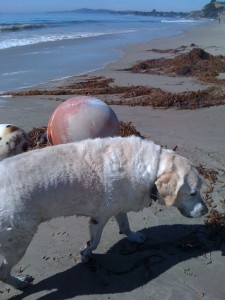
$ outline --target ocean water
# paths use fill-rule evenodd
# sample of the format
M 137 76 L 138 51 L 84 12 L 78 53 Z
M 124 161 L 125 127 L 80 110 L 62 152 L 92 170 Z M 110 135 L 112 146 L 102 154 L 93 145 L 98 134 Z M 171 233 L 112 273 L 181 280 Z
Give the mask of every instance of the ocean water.
M 107 13 L 58 12 L 52 13 L 0 14 L 0 92 L 15 90 L 34 86 L 41 83 L 86 73 L 103 67 L 108 63 L 117 59 L 123 54 L 122 50 L 127 44 L 142 42 L 169 36 L 182 34 L 184 30 L 206 21 L 202 20 L 190 20 L 170 18 L 151 17 L 130 15 L 119 15 Z

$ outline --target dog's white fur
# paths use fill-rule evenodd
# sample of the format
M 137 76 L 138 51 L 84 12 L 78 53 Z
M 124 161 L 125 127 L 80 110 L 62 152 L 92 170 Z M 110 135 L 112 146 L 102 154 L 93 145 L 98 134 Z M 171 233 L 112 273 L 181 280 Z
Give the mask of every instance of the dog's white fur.
M 131 232 L 126 212 L 131 211 L 138 211 L 151 203 L 150 195 L 153 185 L 157 185 L 160 202 L 168 206 L 174 205 L 186 216 L 199 217 L 207 211 L 199 193 L 201 181 L 197 171 L 187 159 L 177 155 L 173 151 L 165 150 L 152 142 L 135 137 L 123 138 L 122 137 L 89 140 L 41 149 L 22 154 L 3 160 L 0 164 L 0 252 L 5 257 L 0 269 L 0 279 L 18 288 L 23 287 L 29 283 L 30 277 L 20 278 L 13 277 L 10 273 L 12 268 L 23 256 L 41 222 L 61 216 L 80 215 L 90 217 L 90 240 L 81 251 L 82 260 L 87 261 L 99 242 L 103 228 L 110 217 L 114 216 L 119 226 L 120 231 L 133 241 L 140 242 L 144 240 L 143 234 Z

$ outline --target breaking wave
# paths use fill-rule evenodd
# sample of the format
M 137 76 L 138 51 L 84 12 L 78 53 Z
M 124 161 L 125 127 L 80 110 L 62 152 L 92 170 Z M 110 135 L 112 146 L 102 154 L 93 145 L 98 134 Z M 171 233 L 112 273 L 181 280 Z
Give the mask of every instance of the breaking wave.
M 197 20 L 185 19 L 183 19 L 169 20 L 164 19 L 160 21 L 163 23 L 194 23 L 198 22 Z
M 24 30 L 28 30 L 44 28 L 46 26 L 42 24 L 17 24 L 7 25 L 3 24 L 1 25 L 0 26 L 0 32 L 17 31 Z
M 35 37 L 23 38 L 18 39 L 18 38 L 13 39 L 9 39 L 1 41 L 0 42 L 0 49 L 5 49 L 15 47 L 24 46 L 42 43 L 60 41 L 64 40 L 68 40 L 84 38 L 88 38 L 101 36 L 105 35 L 120 34 L 133 32 L 136 30 L 120 30 L 122 31 L 102 32 L 87 32 L 83 33 L 65 34 L 53 34 L 45 35 L 41 36 L 41 35 Z

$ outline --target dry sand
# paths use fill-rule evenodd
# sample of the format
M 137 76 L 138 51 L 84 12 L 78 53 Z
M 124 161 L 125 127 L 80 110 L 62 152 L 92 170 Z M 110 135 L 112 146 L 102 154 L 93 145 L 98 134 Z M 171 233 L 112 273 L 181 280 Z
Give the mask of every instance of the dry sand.
M 119 234 L 114 220 L 110 220 L 104 230 L 101 242 L 94 255 L 91 263 L 83 266 L 79 261 L 79 249 L 88 239 L 88 221 L 84 218 L 71 217 L 66 219 L 60 218 L 41 225 L 25 256 L 14 270 L 23 270 L 24 274 L 28 273 L 35 278 L 33 285 L 23 292 L 18 291 L 0 282 L 0 299 L 148 299 L 161 300 L 192 299 L 225 300 L 225 245 L 214 232 L 210 237 L 202 219 L 187 219 L 180 215 L 176 209 L 169 209 L 154 205 L 151 209 L 147 208 L 141 213 L 130 213 L 129 217 L 132 229 L 144 231 L 149 240 L 143 245 L 132 244 Z M 221 201 L 225 199 L 225 106 L 220 106 L 196 110 L 154 109 L 147 107 L 112 106 L 120 121 L 132 122 L 138 131 L 165 147 L 172 148 L 176 147 L 176 152 L 190 159 L 197 165 L 202 164 L 205 168 L 217 171 L 216 180 L 206 181 L 209 185 L 205 197 L 211 199 L 211 206 L 224 213 Z M 129 67 L 137 61 L 163 56 L 146 50 L 175 48 L 193 43 L 213 54 L 225 54 L 224 34 L 225 28 L 223 24 L 219 25 L 213 24 L 196 28 L 180 36 L 128 47 L 122 59 L 88 75 L 91 76 L 104 76 L 115 79 L 116 85 L 147 85 L 173 91 L 197 90 L 206 87 L 206 83 L 202 83 L 190 78 L 171 78 L 167 76 L 157 76 L 117 71 Z M 51 114 L 58 105 L 57 98 L 65 99 L 69 96 L 29 96 L 25 97 L 0 98 L 0 123 L 14 123 L 27 131 L 36 126 L 46 125 Z M 78 77 L 59 82 L 54 82 L 40 86 L 44 88 L 81 80 L 86 77 Z

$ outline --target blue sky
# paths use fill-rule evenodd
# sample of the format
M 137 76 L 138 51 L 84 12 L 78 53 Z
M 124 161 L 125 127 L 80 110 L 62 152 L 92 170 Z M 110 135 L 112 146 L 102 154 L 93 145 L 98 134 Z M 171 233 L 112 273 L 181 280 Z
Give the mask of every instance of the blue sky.
M 40 12 L 47 11 L 66 10 L 70 10 L 80 8 L 100 8 L 118 10 L 137 10 L 150 11 L 154 9 L 161 11 L 189 11 L 201 9 L 204 5 L 210 2 L 210 0 L 115 0 L 111 1 L 103 0 L 42 0 L 0 0 L 0 12 Z

